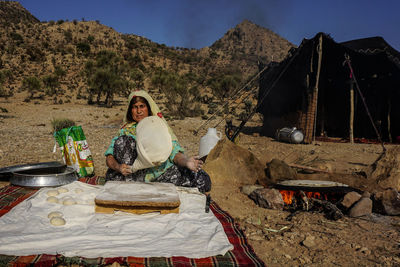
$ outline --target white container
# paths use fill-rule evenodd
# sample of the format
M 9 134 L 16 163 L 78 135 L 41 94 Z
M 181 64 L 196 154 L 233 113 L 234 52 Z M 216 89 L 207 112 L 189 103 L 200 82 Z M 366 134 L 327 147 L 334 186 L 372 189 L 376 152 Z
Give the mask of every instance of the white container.
M 201 158 L 209 154 L 209 153 L 215 146 L 221 138 L 222 136 L 221 132 L 217 131 L 216 128 L 208 128 L 207 134 L 200 138 L 199 153 L 199 157 Z

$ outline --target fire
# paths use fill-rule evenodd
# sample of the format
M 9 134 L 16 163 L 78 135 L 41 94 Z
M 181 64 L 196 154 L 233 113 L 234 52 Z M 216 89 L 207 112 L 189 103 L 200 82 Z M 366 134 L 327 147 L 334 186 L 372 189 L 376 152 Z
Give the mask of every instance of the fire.
M 284 190 L 280 190 L 280 192 L 282 196 L 284 202 L 289 205 L 293 202 L 292 201 L 295 191 Z
M 302 196 L 301 191 L 284 190 L 280 190 L 280 192 L 282 196 L 284 202 L 288 205 L 292 204 L 294 198 L 301 198 Z M 328 200 L 328 195 L 323 193 L 317 192 L 303 192 L 307 198 L 312 198 L 324 200 Z

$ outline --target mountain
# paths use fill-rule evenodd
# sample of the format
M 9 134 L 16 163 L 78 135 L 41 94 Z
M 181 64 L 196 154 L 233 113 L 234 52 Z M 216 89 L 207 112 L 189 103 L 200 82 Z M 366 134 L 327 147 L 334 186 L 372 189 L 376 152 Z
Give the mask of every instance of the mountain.
M 39 23 L 40 21 L 24 8 L 23 7 L 19 2 L 7 1 L 2 1 L 0 4 L 0 24 L 5 25 L 5 24 L 9 24 L 26 23 L 24 24 L 33 23 Z
M 100 69 L 99 58 L 104 51 L 114 53 L 117 66 L 112 70 L 105 64 L 101 68 L 111 71 L 119 70 L 117 82 L 121 88 L 114 92 L 118 94 L 125 94 L 135 88 L 143 88 L 160 95 L 161 103 L 168 103 L 172 113 L 183 113 L 187 116 L 210 112 L 210 105 L 216 105 L 223 102 L 229 94 L 258 72 L 258 62 L 261 61 L 266 64 L 273 60 L 278 61 L 282 60 L 290 48 L 295 46 L 271 31 L 246 20 L 230 30 L 211 46 L 200 49 L 175 48 L 153 42 L 146 38 L 132 34 L 122 34 L 96 21 L 40 21 L 31 14 L 17 2 L 0 0 L 0 95 L 9 97 L 27 90 L 31 93 L 29 98 L 54 99 L 54 103 L 68 102 L 83 98 L 91 102 L 95 95 L 99 101 L 105 97 L 112 104 L 114 88 L 101 91 L 94 82 L 94 76 Z M 32 80 L 37 80 L 38 87 L 32 87 Z M 91 70 L 88 66 L 97 67 Z
M 235 28 L 231 29 L 220 39 L 215 42 L 211 47 L 213 49 L 222 51 L 226 54 L 232 55 L 235 58 L 250 58 L 249 62 L 256 62 L 258 59 L 264 62 L 273 61 L 279 61 L 283 60 L 287 53 L 294 45 L 270 30 L 255 24 L 245 19 L 242 23 L 238 24 Z

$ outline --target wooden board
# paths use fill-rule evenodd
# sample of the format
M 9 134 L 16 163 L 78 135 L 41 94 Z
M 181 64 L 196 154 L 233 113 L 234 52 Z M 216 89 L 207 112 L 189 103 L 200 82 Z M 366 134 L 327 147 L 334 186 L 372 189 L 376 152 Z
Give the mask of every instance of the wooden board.
M 95 212 L 97 213 L 101 213 L 112 214 L 117 211 L 121 211 L 136 214 L 143 214 L 147 213 L 158 212 L 161 214 L 175 213 L 179 213 L 179 207 L 175 208 L 153 208 L 153 209 L 146 207 L 130 207 L 132 208 L 127 207 L 123 207 L 115 205 L 103 206 L 95 204 Z
M 138 214 L 153 212 L 160 212 L 161 214 L 172 213 L 178 213 L 180 204 L 179 196 L 174 185 L 169 183 L 152 183 L 132 182 L 110 181 L 104 186 L 104 190 L 100 194 L 96 196 L 95 201 L 96 206 L 95 211 L 101 213 L 113 213 L 118 210 Z

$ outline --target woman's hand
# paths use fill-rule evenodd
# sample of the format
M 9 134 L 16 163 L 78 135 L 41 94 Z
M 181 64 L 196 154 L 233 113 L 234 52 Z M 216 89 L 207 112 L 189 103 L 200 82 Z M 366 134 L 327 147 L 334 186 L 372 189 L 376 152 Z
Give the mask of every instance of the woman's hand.
M 120 170 L 118 170 L 122 175 L 127 176 L 127 175 L 132 173 L 131 166 L 129 165 L 123 164 L 119 164 L 119 168 L 118 169 Z
M 196 172 L 200 171 L 203 165 L 203 161 L 198 158 L 200 157 L 196 156 L 195 157 L 191 157 L 187 160 L 186 167 L 191 170 L 195 172 Z
M 197 172 L 201 169 L 203 165 L 203 161 L 198 158 L 200 157 L 196 156 L 193 156 L 189 158 L 187 158 L 184 154 L 179 152 L 174 158 L 174 163 L 178 165 L 178 166 L 185 167 L 191 170 L 192 171 Z
M 132 173 L 131 168 L 131 166 L 124 164 L 119 164 L 112 155 L 108 155 L 106 158 L 106 165 L 110 168 L 121 173 L 121 174 L 125 176 L 131 173 Z

